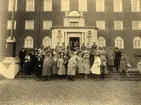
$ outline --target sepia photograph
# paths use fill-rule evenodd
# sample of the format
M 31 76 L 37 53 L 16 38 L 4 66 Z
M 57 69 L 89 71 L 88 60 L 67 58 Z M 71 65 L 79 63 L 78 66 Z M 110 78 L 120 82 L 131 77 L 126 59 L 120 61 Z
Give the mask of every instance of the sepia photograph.
M 141 105 L 141 0 L 0 0 L 0 105 Z

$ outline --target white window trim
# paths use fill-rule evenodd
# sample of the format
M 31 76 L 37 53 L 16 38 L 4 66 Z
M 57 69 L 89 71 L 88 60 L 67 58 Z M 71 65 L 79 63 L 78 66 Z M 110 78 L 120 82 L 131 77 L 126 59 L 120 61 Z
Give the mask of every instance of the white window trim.
M 114 0 L 114 12 L 123 12 L 122 0 Z M 116 4 L 117 6 L 116 2 L 120 2 L 119 5 L 120 3 L 119 8 L 119 9 L 116 8 Z
M 29 4 L 28 5 L 28 0 L 26 0 L 26 12 L 34 12 L 35 10 L 35 0 L 33 0 L 33 2 L 32 6 L 33 6 L 32 10 L 29 10 L 28 6 Z
M 98 47 L 107 47 L 106 46 L 106 41 L 104 37 L 99 37 L 98 40 Z M 99 41 L 104 41 L 103 42 L 103 45 L 101 46 L 100 45 Z M 101 40 L 101 39 L 102 39 L 103 40 Z
M 100 1 L 100 0 L 96 0 L 96 12 L 105 12 L 105 0 L 101 0 L 103 3 L 99 3 Z M 101 10 L 97 9 L 100 7 L 99 6 L 101 6 L 102 10 Z
M 141 21 L 132 21 L 132 30 L 141 30 Z M 139 29 L 135 29 L 134 24 L 135 22 L 139 22 Z
M 64 6 L 63 5 L 63 0 L 61 0 L 61 12 L 69 12 L 70 10 L 70 0 L 68 0 L 68 2 L 67 6 Z M 65 7 L 65 9 L 63 8 Z M 67 10 L 66 8 L 67 7 Z
M 50 30 L 52 26 L 52 21 L 50 20 L 44 20 L 43 23 L 43 30 Z M 48 21 L 50 24 L 50 26 L 46 26 L 47 24 Z
M 45 36 L 47 37 L 44 37 L 42 44 L 44 47 L 51 46 L 51 38 L 49 36 Z M 46 42 L 47 41 L 49 42 Z
M 8 20 L 7 23 L 7 30 L 11 30 L 12 28 L 12 20 Z M 17 22 L 18 21 L 14 20 L 14 30 L 16 30 L 16 26 Z
M 124 42 L 123 38 L 119 37 L 118 36 L 115 40 L 115 47 L 118 47 L 120 49 L 124 49 Z M 120 46 L 119 47 L 117 41 L 119 40 L 123 42 L 121 44 L 123 45 Z
M 135 37 L 133 40 L 133 49 L 141 49 L 141 38 L 139 37 Z M 136 41 L 140 41 L 140 45 L 138 46 L 139 45 L 135 46 Z
M 79 0 L 78 4 L 78 8 L 80 12 L 87 12 L 88 5 L 87 1 L 88 3 L 88 0 L 83 0 L 86 2 L 82 2 L 82 0 Z M 84 7 L 80 7 L 83 5 L 84 5 Z M 80 4 L 83 3 L 85 4 Z M 82 8 L 83 8 L 83 9 L 82 10 Z
M 34 20 L 26 20 L 25 23 L 25 30 L 34 30 Z M 30 28 L 28 28 L 28 22 L 32 22 L 32 27 Z
M 13 9 L 13 1 L 15 0 L 11 1 L 13 0 L 9 0 L 8 3 L 8 10 L 10 13 Z M 18 7 L 17 3 L 18 5 L 18 0 L 16 0 L 15 9 L 15 13 L 17 10 L 17 5 Z
M 118 21 L 114 21 L 114 30 L 119 30 L 123 30 L 123 21 Z M 119 22 L 120 22 L 120 26 L 121 25 L 120 27 L 122 28 L 118 29 L 117 29 L 116 24 Z
M 140 12 L 140 0 L 138 0 L 138 10 L 134 11 L 133 8 L 133 2 L 136 0 L 131 0 L 131 11 L 134 12 Z
M 52 10 L 52 0 L 50 0 L 50 4 L 49 5 L 48 0 L 44 0 L 44 8 L 43 6 L 44 12 L 51 12 Z M 47 7 L 50 6 L 50 8 Z
M 24 40 L 24 47 L 27 48 L 33 48 L 34 46 L 34 40 L 31 36 L 27 36 Z M 29 41 L 30 39 L 31 43 L 27 42 L 28 41 Z
M 97 22 L 96 20 L 96 25 L 99 29 L 100 30 L 105 30 L 105 21 L 99 20 Z M 103 23 L 103 27 L 102 25 L 103 28 L 99 28 L 98 26 L 98 22 L 102 22 Z

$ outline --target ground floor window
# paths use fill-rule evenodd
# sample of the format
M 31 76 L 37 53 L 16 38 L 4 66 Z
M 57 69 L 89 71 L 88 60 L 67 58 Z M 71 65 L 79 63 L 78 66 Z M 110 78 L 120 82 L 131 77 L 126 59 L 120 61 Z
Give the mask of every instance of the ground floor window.
M 136 49 L 140 49 L 141 47 L 141 38 L 139 37 L 135 37 L 133 40 L 133 48 Z
M 98 47 L 105 47 L 106 43 L 105 39 L 103 37 L 99 37 L 98 40 Z
M 27 48 L 33 48 L 33 38 L 30 36 L 29 36 L 25 38 L 24 43 L 24 47 Z
M 51 46 L 51 38 L 48 36 L 46 36 L 43 40 L 43 45 L 44 47 Z
M 117 47 L 121 49 L 124 49 L 124 41 L 121 37 L 117 37 L 115 40 L 115 47 Z

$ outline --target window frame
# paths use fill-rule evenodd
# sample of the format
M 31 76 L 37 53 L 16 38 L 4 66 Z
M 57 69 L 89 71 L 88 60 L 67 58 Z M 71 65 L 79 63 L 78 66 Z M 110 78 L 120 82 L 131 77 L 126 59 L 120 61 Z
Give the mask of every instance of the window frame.
M 25 30 L 34 30 L 35 26 L 34 20 L 26 20 L 25 23 Z M 31 28 L 30 29 L 28 25 L 31 25 L 32 24 Z M 33 23 L 28 23 L 28 22 L 32 22 Z
M 100 0 L 96 0 L 96 12 L 105 12 L 105 0 L 101 0 L 102 2 L 100 4 Z M 99 8 L 101 5 L 101 9 Z
M 96 22 L 96 26 L 97 26 L 99 30 L 105 30 L 106 29 L 105 25 L 105 21 L 101 20 L 97 20 Z M 98 27 L 99 25 L 98 26 L 99 23 L 97 22 L 102 22 L 103 26 L 102 25 L 103 28 Z
M 79 0 L 78 3 L 78 10 L 81 12 L 87 12 L 88 4 L 88 0 Z M 83 1 L 83 2 L 82 3 L 82 1 Z M 82 4 L 83 3 L 85 4 Z M 83 6 L 82 7 L 82 5 L 83 5 Z M 82 8 L 83 8 L 83 9 L 82 10 Z
M 67 5 L 63 6 L 64 5 L 64 1 L 66 0 L 61 0 L 61 12 L 69 12 L 70 10 L 70 0 L 68 0 Z M 64 9 L 64 7 L 65 7 L 65 8 Z
M 49 0 L 44 0 L 43 9 L 44 12 L 51 12 L 52 10 L 52 0 L 49 1 L 50 3 L 49 5 L 48 1 Z M 49 6 L 49 7 L 48 8 L 48 6 Z
M 32 0 L 33 4 L 32 5 L 33 7 L 31 11 L 29 8 L 29 2 L 27 2 L 31 0 L 26 0 L 26 12 L 34 12 L 35 10 L 35 0 Z
M 52 25 L 52 21 L 50 20 L 43 20 L 43 30 L 51 30 Z M 47 25 L 50 24 L 49 26 Z
M 131 12 L 140 12 L 140 0 L 137 1 L 138 3 L 137 8 L 136 6 L 137 10 L 132 9 L 136 7 L 133 5 L 133 3 L 134 1 L 137 2 L 135 1 L 137 0 L 131 0 Z
M 121 0 L 114 0 L 114 12 L 123 12 L 123 1 Z M 119 8 L 118 9 L 116 8 L 117 4 L 115 3 L 119 2 Z
M 123 21 L 119 21 L 114 21 L 114 30 L 123 30 Z M 119 26 L 120 24 L 120 28 L 117 27 L 118 23 L 119 22 L 120 23 Z

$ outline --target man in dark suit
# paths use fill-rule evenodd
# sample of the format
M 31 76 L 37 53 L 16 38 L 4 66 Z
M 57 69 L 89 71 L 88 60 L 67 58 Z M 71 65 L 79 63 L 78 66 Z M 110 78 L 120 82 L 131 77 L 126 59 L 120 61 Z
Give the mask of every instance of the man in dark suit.
M 121 52 L 116 46 L 115 51 L 115 55 L 114 66 L 117 72 L 119 69 L 120 63 L 121 53 Z

